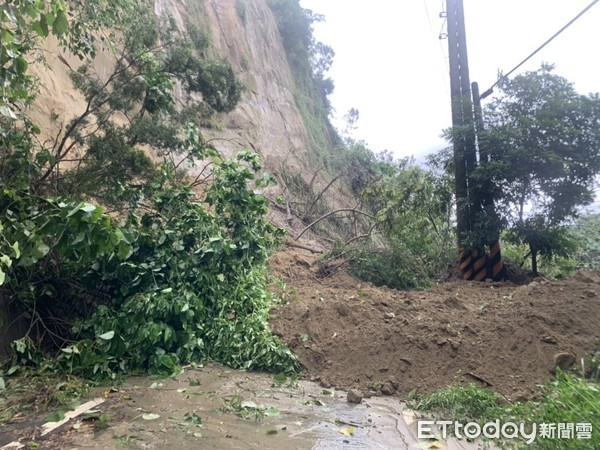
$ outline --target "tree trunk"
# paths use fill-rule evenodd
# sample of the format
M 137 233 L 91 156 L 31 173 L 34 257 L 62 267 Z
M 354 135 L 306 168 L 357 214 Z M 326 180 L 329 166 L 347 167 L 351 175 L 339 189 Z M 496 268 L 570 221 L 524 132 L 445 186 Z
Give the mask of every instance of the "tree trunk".
M 535 278 L 536 277 L 538 276 L 537 257 L 537 250 L 530 246 L 531 251 L 532 269 L 532 274 Z

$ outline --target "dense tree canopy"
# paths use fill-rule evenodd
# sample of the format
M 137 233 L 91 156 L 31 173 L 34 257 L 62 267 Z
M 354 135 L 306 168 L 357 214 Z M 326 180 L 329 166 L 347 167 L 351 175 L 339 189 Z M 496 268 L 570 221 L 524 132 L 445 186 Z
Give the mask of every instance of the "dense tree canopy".
M 495 201 L 507 226 L 511 228 L 514 239 L 529 244 L 532 255 L 550 256 L 563 247 L 561 239 L 551 239 L 566 220 L 575 216 L 578 207 L 593 202 L 596 175 L 600 172 L 600 98 L 598 94 L 582 95 L 577 93 L 572 83 L 553 73 L 553 66 L 544 65 L 538 70 L 523 74 L 511 79 L 504 79 L 500 85 L 500 93 L 492 102 L 486 110 L 487 133 L 480 137 L 481 145 L 490 156 L 491 161 L 480 166 L 476 173 L 477 180 L 490 180 Z

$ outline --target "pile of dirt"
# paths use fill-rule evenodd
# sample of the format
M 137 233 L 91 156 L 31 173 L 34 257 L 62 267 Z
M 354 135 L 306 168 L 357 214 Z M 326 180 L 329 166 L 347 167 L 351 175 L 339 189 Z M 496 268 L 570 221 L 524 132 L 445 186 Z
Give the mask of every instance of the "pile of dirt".
M 374 287 L 340 272 L 327 279 L 316 278 L 315 258 L 307 251 L 289 249 L 274 256 L 271 261 L 274 272 L 285 281 L 284 303 L 273 311 L 272 325 L 275 332 L 292 349 L 306 369 L 305 375 L 325 385 L 405 397 L 414 390 L 424 394 L 455 383 L 478 383 L 488 386 L 512 400 L 526 399 L 536 396 L 539 386 L 552 378 L 556 364 L 576 364 L 600 348 L 600 271 L 579 271 L 566 280 L 551 282 L 540 278 L 522 287 L 511 283 L 486 283 L 455 281 L 441 283 L 426 291 L 400 291 Z

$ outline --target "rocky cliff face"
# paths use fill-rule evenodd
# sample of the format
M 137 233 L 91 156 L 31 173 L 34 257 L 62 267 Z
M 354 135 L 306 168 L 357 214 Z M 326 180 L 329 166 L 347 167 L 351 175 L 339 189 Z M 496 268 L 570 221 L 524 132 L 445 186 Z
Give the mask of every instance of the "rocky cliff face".
M 203 135 L 208 139 L 222 152 L 229 153 L 242 148 L 252 149 L 262 156 L 265 164 L 270 171 L 277 171 L 283 162 L 289 167 L 299 169 L 306 167 L 307 131 L 294 100 L 294 83 L 274 17 L 265 0 L 154 0 L 154 10 L 157 15 L 167 14 L 173 17 L 182 29 L 190 22 L 199 24 L 210 33 L 212 44 L 211 55 L 228 60 L 245 87 L 241 101 L 233 112 L 217 116 L 215 127 L 203 130 Z M 51 42 L 47 56 L 47 68 L 38 71 L 41 83 L 40 93 L 33 112 L 33 119 L 40 124 L 46 138 L 51 137 L 60 127 L 85 109 L 82 96 L 73 87 L 69 77 L 69 65 L 77 67 L 78 61 L 59 51 Z M 108 57 L 100 55 L 95 65 L 99 72 L 106 71 L 111 64 Z M 59 54 L 66 62 L 60 61 Z
M 273 15 L 264 0 L 245 1 L 245 20 L 238 13 L 236 0 L 206 0 L 205 7 L 214 47 L 218 55 L 229 60 L 246 87 L 241 101 L 235 111 L 223 117 L 224 127 L 221 132 L 205 131 L 209 136 L 224 139 L 219 145 L 223 148 L 248 147 L 253 148 L 262 155 L 268 167 L 275 170 L 284 160 L 287 165 L 294 165 L 300 162 L 308 147 L 308 137 L 302 118 L 296 106 L 293 94 L 294 83 Z M 177 3 L 172 0 L 157 0 L 166 2 Z

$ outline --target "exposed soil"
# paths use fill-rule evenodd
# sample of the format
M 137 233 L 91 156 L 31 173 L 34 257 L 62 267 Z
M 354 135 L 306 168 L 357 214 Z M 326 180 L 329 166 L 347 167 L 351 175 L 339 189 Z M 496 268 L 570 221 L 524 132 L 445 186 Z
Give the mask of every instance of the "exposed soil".
M 285 281 L 284 303 L 273 311 L 272 325 L 276 333 L 290 346 L 306 369 L 305 376 L 328 386 L 406 397 L 413 389 L 424 394 L 455 383 L 477 383 L 488 386 L 512 400 L 532 398 L 539 392 L 537 387 L 553 377 L 556 362 L 580 365 L 580 361 L 600 349 L 600 271 L 579 271 L 566 280 L 552 282 L 539 278 L 526 285 L 518 286 L 512 283 L 487 283 L 456 281 L 442 282 L 426 291 L 400 291 L 374 287 L 341 272 L 322 280 L 316 276 L 315 257 L 303 250 L 287 249 L 272 258 L 271 264 L 275 273 Z

